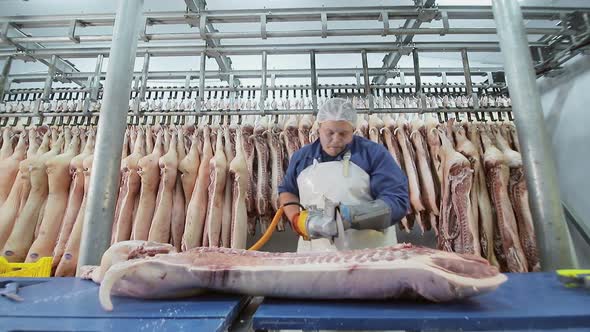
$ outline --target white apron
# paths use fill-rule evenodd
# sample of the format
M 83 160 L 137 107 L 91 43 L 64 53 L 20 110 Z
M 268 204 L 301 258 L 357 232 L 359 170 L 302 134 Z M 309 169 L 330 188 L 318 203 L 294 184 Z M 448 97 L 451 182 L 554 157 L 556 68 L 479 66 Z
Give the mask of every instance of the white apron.
M 350 152 L 346 152 L 342 161 L 335 161 L 319 163 L 315 159 L 313 164 L 302 171 L 297 179 L 300 202 L 305 207 L 314 205 L 322 209 L 326 198 L 333 202 L 354 205 L 374 200 L 370 193 L 370 177 L 364 170 L 350 161 Z M 395 226 L 391 226 L 383 231 L 369 230 L 360 230 L 350 229 L 346 230 L 348 242 L 351 249 L 377 248 L 397 244 Z M 298 243 L 297 252 L 322 251 L 337 251 L 336 247 L 327 239 L 315 239 L 307 242 L 300 237 Z

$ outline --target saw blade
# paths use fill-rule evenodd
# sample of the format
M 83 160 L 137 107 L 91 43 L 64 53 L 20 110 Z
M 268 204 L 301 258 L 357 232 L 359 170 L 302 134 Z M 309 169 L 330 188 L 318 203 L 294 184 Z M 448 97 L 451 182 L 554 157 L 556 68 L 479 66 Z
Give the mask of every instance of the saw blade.
M 340 211 L 336 211 L 336 224 L 338 233 L 334 240 L 335 247 L 339 250 L 347 250 L 348 248 L 348 243 L 341 216 Z

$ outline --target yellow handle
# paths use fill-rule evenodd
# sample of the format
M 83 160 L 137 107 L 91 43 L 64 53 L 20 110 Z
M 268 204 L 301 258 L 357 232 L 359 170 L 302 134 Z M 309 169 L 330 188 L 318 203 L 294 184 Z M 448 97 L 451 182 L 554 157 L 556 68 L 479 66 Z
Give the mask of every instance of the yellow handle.
M 590 274 L 590 269 L 559 269 L 561 270 L 556 270 L 556 273 L 563 276 L 570 277 L 574 277 L 580 275 Z
M 277 211 L 269 227 L 260 239 L 252 246 L 247 250 L 259 250 L 270 238 L 283 214 L 283 207 L 280 207 Z
M 309 212 L 307 210 L 303 210 L 302 212 L 301 210 L 299 217 L 297 221 L 297 225 L 298 231 L 301 235 L 305 241 L 309 241 L 309 233 L 308 235 L 306 224 Z

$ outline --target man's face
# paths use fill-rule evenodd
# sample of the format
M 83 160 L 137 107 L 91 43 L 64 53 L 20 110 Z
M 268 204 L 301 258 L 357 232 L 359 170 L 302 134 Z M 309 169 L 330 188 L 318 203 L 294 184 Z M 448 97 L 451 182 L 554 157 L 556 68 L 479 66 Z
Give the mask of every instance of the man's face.
M 321 145 L 325 153 L 331 156 L 336 156 L 344 150 L 347 144 L 353 141 L 353 127 L 351 123 L 347 121 L 327 121 L 320 124 L 319 129 L 319 136 Z

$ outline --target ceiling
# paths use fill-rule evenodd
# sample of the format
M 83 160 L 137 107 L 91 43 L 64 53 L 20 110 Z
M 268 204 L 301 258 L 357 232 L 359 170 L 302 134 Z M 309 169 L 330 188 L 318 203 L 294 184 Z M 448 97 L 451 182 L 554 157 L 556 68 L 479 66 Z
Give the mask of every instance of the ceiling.
M 2 16 L 110 13 L 116 12 L 118 0 L 91 1 L 87 0 L 31 0 L 27 1 L 9 0 L 0 0 L 0 12 Z M 414 5 L 413 1 L 379 1 L 325 0 L 321 1 L 303 0 L 269 0 L 229 1 L 208 1 L 206 9 L 215 10 L 267 8 L 340 7 L 373 6 Z M 360 54 L 317 54 L 317 68 L 357 68 L 362 67 Z M 199 70 L 199 55 L 188 59 L 184 57 L 153 58 L 150 64 L 150 70 Z M 289 38 L 287 43 L 358 42 L 374 42 L 395 41 L 395 36 L 364 36 L 360 37 L 330 37 L 323 39 L 319 37 Z M 420 62 L 422 67 L 461 67 L 461 55 L 457 53 L 429 53 L 420 55 Z M 268 60 L 268 69 L 302 68 L 309 68 L 309 55 L 269 55 Z M 495 35 L 420 35 L 414 37 L 414 41 L 425 42 L 454 41 L 498 41 Z M 184 11 L 186 7 L 184 0 L 144 0 L 144 11 Z M 502 66 L 502 58 L 500 53 L 471 53 L 469 57 L 471 66 Z M 260 56 L 232 56 L 232 68 L 240 70 L 255 70 L 261 68 Z M 288 22 L 286 23 L 269 23 L 268 30 L 300 30 L 319 29 L 319 22 Z M 351 28 L 381 28 L 383 23 L 364 21 L 329 22 L 330 29 Z M 46 66 L 38 63 L 15 61 L 10 73 L 47 72 Z M 237 23 L 235 24 L 218 24 L 214 27 L 221 32 L 255 30 L 260 28 L 257 23 Z M 494 20 L 453 20 L 450 27 L 494 27 Z M 583 1 L 524 1 L 519 1 L 522 5 L 549 6 L 581 6 Z M 43 28 L 24 31 L 34 36 L 62 36 L 67 34 L 67 28 Z M 222 40 L 222 45 L 241 44 L 264 44 L 285 42 L 274 37 L 266 40 L 256 39 Z M 147 32 L 198 32 L 198 27 L 192 28 L 186 26 L 172 25 L 170 26 L 158 26 Z M 492 1 L 438 0 L 437 5 L 490 5 Z M 94 71 L 95 59 L 68 59 L 81 71 Z M 93 27 L 76 30 L 81 34 L 112 34 L 112 27 Z M 381 67 L 385 53 L 368 53 L 368 67 Z M 557 22 L 539 21 L 524 22 L 529 27 L 554 27 Z M 399 67 L 412 67 L 412 56 L 403 56 L 399 63 Z M 421 27 L 442 27 L 442 21 L 433 21 L 429 23 L 424 23 Z M 218 68 L 214 59 L 208 59 L 207 68 L 213 70 Z M 302 79 L 283 79 L 280 84 L 300 83 Z M 390 20 L 390 27 L 398 27 L 404 23 L 400 20 Z M 141 70 L 142 60 L 138 59 L 136 63 L 136 70 Z M 354 83 L 354 77 L 343 80 L 347 83 Z M 530 41 L 537 40 L 540 36 L 529 36 Z M 102 69 L 106 70 L 106 62 Z M 247 82 L 243 84 L 255 84 Z

